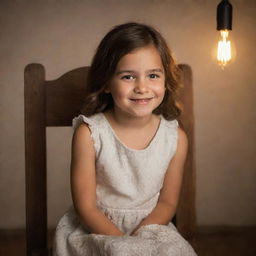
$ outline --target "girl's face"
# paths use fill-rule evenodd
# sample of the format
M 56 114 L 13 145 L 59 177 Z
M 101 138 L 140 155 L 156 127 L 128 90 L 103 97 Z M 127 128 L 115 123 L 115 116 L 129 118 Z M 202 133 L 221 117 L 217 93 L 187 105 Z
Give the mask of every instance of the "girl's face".
M 111 93 L 114 103 L 115 112 L 124 114 L 130 117 L 143 117 L 151 115 L 153 110 L 157 108 L 163 100 L 165 92 L 165 79 L 164 68 L 162 64 L 161 58 L 158 52 L 154 46 L 150 45 L 145 47 L 139 48 L 123 56 L 118 63 L 115 73 L 109 85 L 104 92 Z

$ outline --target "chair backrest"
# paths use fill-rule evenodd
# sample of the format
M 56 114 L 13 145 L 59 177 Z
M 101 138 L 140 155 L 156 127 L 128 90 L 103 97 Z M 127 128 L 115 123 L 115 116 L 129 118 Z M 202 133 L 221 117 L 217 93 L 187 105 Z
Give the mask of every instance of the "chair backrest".
M 47 212 L 46 147 L 46 127 L 53 126 L 71 126 L 73 118 L 79 114 L 84 98 L 86 79 L 88 73 L 89 67 L 83 67 L 72 70 L 66 73 L 56 80 L 45 81 L 45 68 L 40 64 L 30 64 L 26 66 L 24 75 L 25 135 L 25 159 L 26 181 L 26 229 L 27 255 L 32 256 L 45 256 L 49 255 L 47 244 Z M 176 215 L 176 224 L 178 229 L 184 237 L 189 237 L 193 232 L 195 224 L 195 176 L 194 153 L 194 121 L 193 106 L 192 73 L 189 65 L 179 65 L 182 71 L 183 87 L 180 99 L 184 110 L 180 121 L 181 121 L 188 136 L 190 146 L 185 166 L 182 191 Z

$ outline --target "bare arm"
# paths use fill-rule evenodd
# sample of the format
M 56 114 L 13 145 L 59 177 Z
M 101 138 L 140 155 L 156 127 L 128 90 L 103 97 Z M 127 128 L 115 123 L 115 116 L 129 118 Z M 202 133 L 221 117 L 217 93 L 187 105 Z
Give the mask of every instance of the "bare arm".
M 79 216 L 82 223 L 85 227 L 89 229 L 92 233 L 99 234 L 118 236 L 125 235 L 97 208 L 96 201 L 96 186 L 95 163 L 95 152 L 89 129 L 86 124 L 81 124 L 75 131 L 73 136 L 72 143 L 71 175 L 71 188 L 72 196 L 74 207 Z
M 178 137 L 177 148 L 176 152 L 174 156 L 171 160 L 168 167 L 165 177 L 162 189 L 161 188 L 160 194 L 157 205 L 153 210 L 134 230 L 131 235 L 132 235 L 142 226 L 152 224 L 156 224 L 167 225 L 171 220 L 175 214 L 178 203 L 182 182 L 183 174 L 183 169 L 187 153 L 188 142 L 187 141 L 187 137 L 184 131 L 178 128 Z

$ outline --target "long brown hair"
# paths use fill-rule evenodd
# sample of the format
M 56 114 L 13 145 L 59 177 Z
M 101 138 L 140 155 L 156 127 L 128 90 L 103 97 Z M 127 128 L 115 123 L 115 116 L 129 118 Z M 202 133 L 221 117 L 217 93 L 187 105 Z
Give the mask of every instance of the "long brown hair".
M 119 60 L 125 55 L 138 48 L 153 45 L 158 51 L 162 61 L 165 73 L 165 86 L 166 88 L 163 102 L 152 112 L 157 115 L 162 114 L 166 120 L 172 120 L 178 117 L 181 111 L 176 103 L 177 95 L 177 91 L 179 87 L 180 79 L 180 72 L 173 58 L 165 40 L 160 33 L 150 26 L 133 22 L 119 25 L 115 27 L 107 33 L 100 43 L 95 54 L 88 74 L 84 105 L 81 110 L 81 113 L 87 116 L 90 116 L 96 113 L 104 111 L 113 107 L 113 100 L 111 94 L 105 93 L 105 89 L 111 80 L 115 72 Z

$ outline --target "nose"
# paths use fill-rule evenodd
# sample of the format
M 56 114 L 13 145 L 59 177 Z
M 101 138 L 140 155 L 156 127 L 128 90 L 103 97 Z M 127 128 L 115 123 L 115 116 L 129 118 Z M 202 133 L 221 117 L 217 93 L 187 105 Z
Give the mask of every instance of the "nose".
M 143 79 L 137 79 L 135 83 L 134 92 L 144 94 L 142 93 L 146 93 L 148 90 L 146 83 L 147 82 Z

